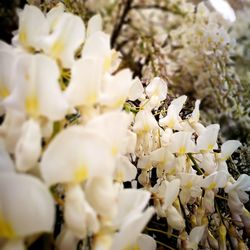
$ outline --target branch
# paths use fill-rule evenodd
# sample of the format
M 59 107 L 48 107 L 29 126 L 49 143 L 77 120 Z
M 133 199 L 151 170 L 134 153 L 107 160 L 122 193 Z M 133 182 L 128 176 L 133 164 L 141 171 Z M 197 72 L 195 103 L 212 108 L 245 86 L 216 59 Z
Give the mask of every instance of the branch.
M 124 23 L 126 17 L 131 8 L 131 7 L 133 0 L 126 0 L 125 5 L 123 11 L 123 12 L 119 21 L 115 27 L 112 34 L 111 39 L 111 47 L 114 47 L 114 45 L 121 31 L 121 29 Z

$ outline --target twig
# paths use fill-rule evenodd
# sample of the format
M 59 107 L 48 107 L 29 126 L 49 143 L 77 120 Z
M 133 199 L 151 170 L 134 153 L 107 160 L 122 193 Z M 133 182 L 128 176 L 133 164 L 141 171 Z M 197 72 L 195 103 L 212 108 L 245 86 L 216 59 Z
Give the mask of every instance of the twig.
M 131 8 L 131 7 L 133 0 L 127 0 L 124 7 L 123 12 L 120 19 L 118 23 L 115 27 L 112 34 L 111 39 L 111 47 L 114 47 L 114 45 L 121 31 L 121 29 L 124 23 L 126 17 L 128 13 Z

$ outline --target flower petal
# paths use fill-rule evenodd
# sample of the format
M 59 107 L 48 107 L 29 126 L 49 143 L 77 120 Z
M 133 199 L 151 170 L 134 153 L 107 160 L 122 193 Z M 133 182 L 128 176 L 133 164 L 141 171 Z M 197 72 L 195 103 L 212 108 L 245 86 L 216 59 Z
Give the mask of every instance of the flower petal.
M 72 126 L 59 133 L 49 145 L 42 158 L 40 166 L 42 175 L 46 182 L 50 185 L 62 182 L 62 183 L 69 182 L 80 183 L 92 176 L 100 175 L 104 171 L 106 175 L 113 175 L 114 169 L 114 159 L 112 156 L 106 140 L 93 131 L 89 131 L 83 127 L 79 126 Z
M 42 232 L 52 232 L 55 212 L 53 199 L 45 185 L 37 179 L 31 176 L 20 174 L 2 173 L 0 176 L 0 234 L 6 238 L 10 239 L 16 237 L 23 237 Z

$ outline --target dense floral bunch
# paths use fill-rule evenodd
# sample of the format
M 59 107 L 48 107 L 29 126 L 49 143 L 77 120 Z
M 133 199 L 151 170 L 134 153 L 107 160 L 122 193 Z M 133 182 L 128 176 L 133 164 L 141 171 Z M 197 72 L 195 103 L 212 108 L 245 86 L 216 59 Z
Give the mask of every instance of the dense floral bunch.
M 54 232 L 57 249 L 76 249 L 80 240 L 85 248 L 98 249 L 156 249 L 156 241 L 147 234 L 141 234 L 154 213 L 159 218 L 166 218 L 165 231 L 170 237 L 177 229 L 178 247 L 184 249 L 198 249 L 198 244 L 224 250 L 229 242 L 236 248 L 246 248 L 244 241 L 250 233 L 250 215 L 243 205 L 249 199 L 246 191 L 250 191 L 250 177 L 243 174 L 236 180 L 230 175 L 226 161 L 241 144 L 237 141 L 227 141 L 219 148 L 217 141 L 219 125 L 215 124 L 205 127 L 199 121 L 199 108 L 200 100 L 196 101 L 194 111 L 188 117 L 182 110 L 187 97 L 181 96 L 169 102 L 166 82 L 157 76 L 143 86 L 139 78 L 133 78 L 130 69 L 120 69 L 119 53 L 110 48 L 110 36 L 102 31 L 102 18 L 97 14 L 88 21 L 86 30 L 82 19 L 78 16 L 65 12 L 63 4 L 57 6 L 44 15 L 39 9 L 31 5 L 27 5 L 19 14 L 19 27 L 11 45 L 0 42 L 0 97 L 1 113 L 4 117 L 0 129 L 0 242 L 2 249 L 25 249 L 30 243 L 35 235 L 45 232 Z M 228 212 L 221 211 L 217 202 L 220 198 L 227 201 Z M 58 221 L 55 209 L 56 205 L 60 207 L 63 217 Z M 55 227 L 60 224 L 60 232 L 56 232 Z M 165 245 L 157 239 L 159 244 Z

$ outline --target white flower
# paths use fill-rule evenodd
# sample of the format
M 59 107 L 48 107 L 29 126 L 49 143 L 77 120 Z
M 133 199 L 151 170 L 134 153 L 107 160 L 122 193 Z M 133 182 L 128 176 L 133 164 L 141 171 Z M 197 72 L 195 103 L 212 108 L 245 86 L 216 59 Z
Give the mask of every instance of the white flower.
M 11 153 L 14 153 L 15 151 L 16 144 L 21 134 L 21 130 L 24 123 L 26 119 L 25 114 L 23 114 L 15 110 L 8 110 L 5 116 L 4 122 L 2 124 L 0 128 L 0 133 L 5 142 L 6 150 Z
M 109 108 L 114 109 L 119 109 L 121 110 L 125 102 L 129 95 L 130 88 L 133 83 L 132 78 L 132 72 L 128 69 L 123 69 L 114 75 L 110 75 L 106 74 L 106 75 L 103 82 L 101 100 L 100 99 L 101 104 Z
M 118 233 L 115 234 L 113 239 L 113 243 L 111 249 L 114 250 L 121 250 L 126 249 L 135 245 L 137 240 L 140 235 L 141 231 L 143 230 L 150 219 L 154 213 L 154 208 L 152 207 L 148 207 L 144 212 L 140 213 L 135 213 L 131 214 L 123 224 Z
M 117 159 L 115 172 L 114 177 L 114 179 L 119 182 L 122 182 L 131 181 L 135 179 L 137 174 L 137 168 L 130 162 L 128 158 L 124 156 L 121 156 Z
M 237 180 L 237 181 L 232 184 L 228 184 L 226 188 L 225 187 L 225 192 L 227 193 L 236 192 L 241 200 L 245 203 L 246 202 L 249 200 L 248 194 L 245 192 L 250 192 L 250 176 L 245 174 L 242 174 Z
M 145 98 L 144 89 L 142 84 L 139 78 L 137 76 L 133 81 L 129 91 L 128 99 L 132 101 L 134 101 L 138 99 L 142 99 L 143 100 Z
M 150 111 L 142 110 L 136 114 L 135 121 L 133 128 L 133 130 L 137 133 L 146 133 L 152 131 L 153 129 L 157 129 L 158 127 L 157 120 L 156 122 L 155 118 Z
M 8 239 L 21 238 L 43 232 L 52 232 L 54 224 L 54 215 L 55 213 L 53 200 L 46 186 L 39 180 L 31 176 L 21 174 L 7 173 L 1 173 L 0 178 L 0 234 L 3 238 Z
M 98 14 L 93 16 L 89 19 L 87 26 L 87 30 L 86 33 L 87 37 L 88 37 L 95 33 L 96 32 L 101 31 L 102 29 L 102 19 L 100 15 Z
M 162 181 L 158 187 L 157 186 L 153 188 L 156 188 L 157 195 L 161 198 L 163 202 L 162 207 L 163 210 L 168 210 L 168 209 L 173 203 L 177 198 L 179 193 L 180 185 L 180 181 L 179 179 L 175 179 L 170 182 L 166 181 L 167 180 Z
M 169 145 L 167 147 L 168 151 L 172 153 L 177 153 L 180 155 L 186 154 L 187 153 L 191 153 L 195 152 L 195 143 L 192 141 L 191 136 L 192 138 L 192 133 L 190 132 L 185 132 L 181 131 L 175 133 L 171 136 Z
M 111 219 L 116 215 L 117 211 L 118 186 L 113 183 L 113 179 L 109 176 L 101 175 L 92 178 L 88 180 L 86 184 L 84 189 L 86 197 L 87 200 L 92 207 L 96 212 L 96 213 L 100 215 L 106 219 Z
M 64 217 L 67 227 L 73 232 L 76 237 L 81 238 L 86 237 L 88 232 L 92 234 L 92 233 L 96 233 L 99 229 L 99 224 L 96 213 L 92 207 L 88 203 L 86 199 L 83 191 L 79 185 L 75 185 L 73 186 L 69 186 L 66 192 L 65 203 Z
M 96 104 L 99 100 L 101 88 L 102 73 L 103 61 L 97 58 L 87 57 L 89 58 L 84 58 L 80 59 L 73 64 L 71 72 L 71 79 L 69 85 L 64 93 L 66 98 L 70 104 L 74 107 L 84 105 L 88 107 Z
M 64 227 L 57 238 L 56 239 L 56 246 L 61 250 L 75 250 L 77 247 L 77 243 L 78 245 L 79 240 L 74 234 L 71 230 L 66 227 Z
M 38 123 L 31 119 L 29 120 L 23 124 L 22 129 L 21 135 L 17 143 L 15 150 L 15 156 L 16 166 L 17 170 L 22 171 L 27 171 L 34 167 L 37 163 L 41 153 L 41 145 L 42 137 L 40 127 Z
M 83 58 L 88 57 L 92 57 L 100 59 L 103 61 L 103 68 L 104 72 L 110 71 L 109 70 L 112 64 L 112 57 L 113 51 L 111 50 L 110 43 L 110 36 L 107 34 L 101 31 L 97 31 L 88 36 L 87 38 L 84 44 L 84 45 L 81 56 Z
M 67 111 L 68 107 L 67 103 L 64 99 L 58 82 L 59 76 L 59 70 L 57 64 L 50 58 L 44 55 L 40 54 L 34 55 L 24 55 L 19 58 L 15 80 L 18 84 L 11 95 L 8 98 L 5 103 L 6 108 L 10 107 L 25 113 L 34 118 L 38 118 L 38 116 L 44 116 L 53 121 L 62 119 L 65 115 Z
M 210 3 L 214 9 L 222 15 L 224 19 L 228 21 L 233 22 L 236 20 L 236 16 L 234 11 L 233 9 L 227 1 L 223 0 L 209 0 Z
M 42 175 L 45 181 L 50 185 L 62 182 L 63 183 L 80 183 L 91 177 L 99 175 L 103 172 L 106 175 L 113 175 L 115 162 L 105 139 L 99 135 L 80 126 L 74 126 L 66 129 L 59 133 L 48 146 L 43 155 L 40 166 Z
M 196 174 L 186 173 L 179 173 L 178 176 L 180 179 L 181 184 L 181 188 L 180 197 L 182 204 L 185 204 L 189 202 L 191 198 L 195 198 L 200 196 L 202 193 L 202 191 L 200 187 L 200 184 L 202 180 L 202 176 Z
M 187 98 L 188 97 L 184 95 L 182 96 L 181 96 L 172 101 L 169 107 L 168 106 L 167 114 L 168 115 L 161 119 L 160 118 L 159 124 L 164 127 L 166 126 L 172 129 L 179 130 L 181 130 L 182 126 L 181 128 L 180 122 L 182 121 L 179 115 L 180 112 Z
M 85 28 L 84 24 L 82 20 L 79 16 L 74 15 L 70 13 L 62 13 L 56 22 L 55 26 L 50 34 L 42 39 L 41 42 L 44 52 L 48 55 L 55 59 L 59 60 L 64 68 L 70 68 L 75 60 L 74 57 L 77 50 L 84 41 L 85 35 Z
M 166 147 L 161 147 L 161 148 L 154 150 L 156 151 L 151 152 L 150 157 L 151 160 L 155 166 L 161 169 L 165 169 L 166 170 L 170 168 L 174 165 L 175 160 L 175 156 L 171 153 L 170 153 Z
M 167 221 L 169 225 L 170 226 L 175 229 L 179 231 L 183 230 L 185 227 L 185 221 L 184 219 L 175 207 L 171 205 L 166 211 L 166 215 Z
M 63 14 L 65 10 L 65 7 L 60 1 L 55 7 L 51 8 L 47 14 L 46 13 L 46 18 L 49 25 L 50 33 L 54 30 L 57 24 L 58 20 L 60 20 L 60 18 Z
M 209 152 L 213 150 L 213 149 L 217 149 L 217 145 L 216 143 L 218 135 L 218 133 L 220 128 L 219 124 L 213 124 L 208 126 L 207 126 L 205 130 L 201 133 L 197 140 L 197 150 L 204 152 Z
M 194 227 L 191 231 L 188 238 L 188 249 L 190 249 L 194 250 L 198 249 L 198 245 L 202 238 L 205 232 L 206 226 L 204 225 L 202 226 Z
M 211 154 L 209 151 L 208 153 L 204 153 L 202 154 L 202 158 L 201 162 L 199 166 L 203 169 L 204 169 L 207 174 L 211 174 L 217 170 L 217 166 L 215 160 L 214 154 Z
M 156 77 L 152 79 L 146 88 L 146 93 L 149 98 L 156 96 L 159 100 L 159 102 L 164 100 L 166 99 L 167 91 L 167 86 L 166 82 L 164 82 L 161 78 L 157 77 Z
M 98 116 L 89 121 L 85 126 L 86 128 L 90 130 L 94 133 L 99 134 L 106 138 L 108 144 L 108 148 L 113 156 L 117 156 L 120 154 L 126 153 L 127 147 L 127 143 L 126 145 L 127 139 L 127 133 L 130 122 L 130 116 L 126 113 L 122 111 L 111 111 Z
M 224 161 L 228 159 L 233 153 L 236 149 L 242 145 L 239 141 L 235 140 L 229 140 L 225 142 L 224 142 L 221 147 L 221 154 L 219 156 L 219 160 Z
M 140 234 L 138 238 L 137 237 L 137 241 L 136 245 L 138 246 L 139 250 L 155 250 L 157 246 L 156 243 L 157 242 L 153 239 L 154 238 L 146 234 Z
M 18 55 L 15 55 L 13 51 L 11 50 L 5 50 L 0 49 L 0 114 L 4 113 L 4 110 L 1 110 L 4 101 L 12 92 L 14 88 L 16 83 L 13 79 L 15 74 L 15 68 Z
M 151 195 L 150 192 L 144 190 L 134 189 L 122 189 L 118 195 L 118 212 L 116 216 L 113 221 L 113 223 L 114 227 L 119 228 L 120 228 L 125 224 L 131 220 L 133 216 L 141 215 L 143 210 L 146 206 L 147 205 Z
M 167 83 L 162 80 L 161 78 L 157 77 L 156 77 L 152 79 L 149 84 L 146 88 L 146 93 L 148 97 L 152 100 L 154 99 L 154 107 L 158 107 L 160 104 L 160 102 L 166 99 L 167 91 Z
M 18 35 L 14 39 L 18 40 L 19 43 L 25 48 L 30 48 L 30 47 L 34 48 L 38 50 L 42 47 L 40 45 L 41 40 L 44 36 L 48 35 L 49 31 L 49 26 L 47 21 L 43 13 L 42 13 L 40 9 L 32 5 L 25 5 L 24 9 L 19 13 L 19 24 Z
M 209 190 L 220 188 L 224 188 L 226 185 L 227 181 L 229 177 L 229 174 L 227 172 L 223 171 L 217 171 L 204 178 L 201 182 L 201 187 L 205 188 Z

